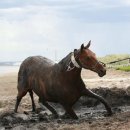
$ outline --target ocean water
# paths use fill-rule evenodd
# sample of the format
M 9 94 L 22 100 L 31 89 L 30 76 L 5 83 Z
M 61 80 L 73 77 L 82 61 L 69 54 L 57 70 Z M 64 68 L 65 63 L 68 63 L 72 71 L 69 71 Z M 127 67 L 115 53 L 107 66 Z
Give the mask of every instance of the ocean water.
M 6 74 L 8 73 L 12 73 L 15 72 L 13 73 L 18 72 L 20 66 L 0 66 L 0 75 Z

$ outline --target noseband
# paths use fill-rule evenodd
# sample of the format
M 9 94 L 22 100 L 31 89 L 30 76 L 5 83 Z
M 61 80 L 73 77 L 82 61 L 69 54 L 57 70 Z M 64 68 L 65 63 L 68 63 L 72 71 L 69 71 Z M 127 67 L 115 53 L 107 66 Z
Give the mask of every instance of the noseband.
M 103 65 L 105 68 L 105 63 L 101 62 L 102 61 L 97 61 L 93 67 L 91 68 L 95 70 L 97 66 L 99 63 Z

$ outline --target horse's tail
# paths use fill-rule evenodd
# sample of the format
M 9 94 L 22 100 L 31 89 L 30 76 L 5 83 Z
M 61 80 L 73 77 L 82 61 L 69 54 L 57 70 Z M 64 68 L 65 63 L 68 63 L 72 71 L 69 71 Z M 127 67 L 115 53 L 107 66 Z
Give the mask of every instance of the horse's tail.
M 21 65 L 18 73 L 18 87 L 23 87 L 24 88 L 25 86 L 25 89 L 28 85 L 28 81 L 27 72 L 27 68 L 26 68 L 22 66 Z

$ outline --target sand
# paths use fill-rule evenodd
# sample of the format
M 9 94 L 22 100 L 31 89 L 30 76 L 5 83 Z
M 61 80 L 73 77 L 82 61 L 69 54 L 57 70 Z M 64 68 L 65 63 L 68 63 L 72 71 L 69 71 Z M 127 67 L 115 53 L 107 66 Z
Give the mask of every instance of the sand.
M 1 130 L 2 128 L 13 129 L 32 129 L 36 129 L 43 130 L 41 129 L 58 130 L 107 130 L 130 130 L 130 110 L 127 110 L 127 111 L 119 113 L 114 114 L 112 117 L 104 117 L 98 118 L 94 117 L 91 119 L 89 121 L 87 115 L 84 120 L 82 117 L 81 119 L 77 121 L 68 120 L 60 119 L 62 120 L 53 119 L 52 121 L 48 122 L 44 121 L 25 124 L 16 123 L 14 126 L 9 127 L 4 126 L 0 126 Z M 94 73 L 89 71 L 83 70 L 82 73 L 82 77 L 84 81 L 86 84 L 87 88 L 101 88 L 99 87 L 108 88 L 112 88 L 114 87 L 126 89 L 130 87 L 130 72 L 124 72 L 120 71 L 110 70 L 107 71 L 107 75 L 102 78 L 98 77 L 98 75 Z M 9 112 L 13 110 L 14 109 L 15 101 L 17 94 L 17 73 L 8 73 L 10 74 L 1 75 L 0 78 L 0 115 L 4 111 Z M 31 103 L 30 98 L 27 94 L 23 99 L 19 108 L 19 113 L 23 113 L 23 111 L 27 110 L 31 110 Z M 38 108 L 37 97 L 35 94 L 35 101 Z

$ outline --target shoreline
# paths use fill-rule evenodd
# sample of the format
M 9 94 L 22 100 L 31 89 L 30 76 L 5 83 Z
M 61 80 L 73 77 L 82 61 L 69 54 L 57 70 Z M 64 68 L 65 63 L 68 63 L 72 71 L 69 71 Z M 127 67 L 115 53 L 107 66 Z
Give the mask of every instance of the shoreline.
M 11 73 L 18 73 L 19 69 L 20 66 L 0 66 L 0 76 L 7 75 Z

